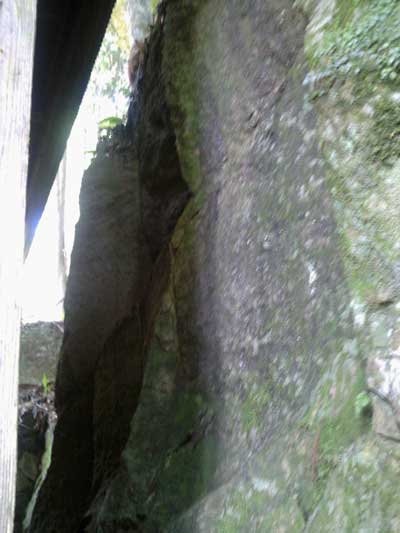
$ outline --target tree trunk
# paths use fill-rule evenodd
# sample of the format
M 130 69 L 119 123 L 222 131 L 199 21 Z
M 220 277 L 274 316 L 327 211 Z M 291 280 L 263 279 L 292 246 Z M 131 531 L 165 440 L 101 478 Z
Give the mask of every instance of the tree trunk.
M 4 0 L 0 5 L 0 204 L 0 403 L 2 414 L 0 421 L 0 532 L 11 533 L 13 529 L 17 424 L 17 395 L 20 321 L 20 293 L 24 238 L 25 202 L 29 135 L 34 36 L 36 16 L 36 0 Z

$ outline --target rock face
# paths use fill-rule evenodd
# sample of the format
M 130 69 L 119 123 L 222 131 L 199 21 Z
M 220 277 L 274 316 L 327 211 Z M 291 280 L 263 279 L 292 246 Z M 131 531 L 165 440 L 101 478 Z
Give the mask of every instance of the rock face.
M 400 54 L 396 32 L 400 22 L 400 6 L 396 0 L 342 1 L 239 0 L 171 0 L 165 3 L 149 43 L 133 121 L 134 141 L 124 156 L 136 160 L 129 172 L 138 185 L 129 201 L 128 181 L 118 186 L 127 211 L 104 198 L 104 206 L 90 209 L 101 192 L 96 181 L 104 171 L 110 184 L 121 174 L 111 169 L 113 156 L 95 162 L 82 192 L 83 213 L 71 270 L 64 342 L 57 391 L 60 421 L 56 431 L 72 434 L 75 448 L 91 447 L 79 460 L 74 452 L 64 459 L 66 441 L 59 438 L 33 531 L 76 531 L 76 527 L 63 528 L 61 504 L 65 471 L 87 463 L 85 504 L 72 501 L 68 513 L 87 514 L 88 531 L 103 533 L 126 531 L 185 533 L 399 531 L 400 518 L 397 482 L 400 471 L 399 428 L 399 264 L 398 194 L 400 171 L 399 99 Z M 106 209 L 125 241 L 100 231 Z M 188 187 L 193 194 L 180 216 Z M 124 225 L 138 213 L 142 214 L 131 228 Z
M 46 448 L 46 434 L 50 435 L 51 429 L 54 425 L 54 395 L 50 384 L 54 384 L 56 373 L 57 361 L 63 334 L 63 324 L 56 322 L 37 322 L 24 324 L 21 329 L 21 339 L 19 369 L 18 433 L 17 481 L 14 526 L 14 532 L 18 533 L 23 530 L 23 522 L 38 479 L 42 472 L 42 457 Z
M 96 157 L 84 176 L 80 199 L 81 217 L 77 227 L 65 300 L 65 330 L 57 374 L 55 400 L 58 419 L 54 437 L 51 466 L 38 498 L 29 531 L 61 533 L 81 530 L 89 520 L 85 516 L 90 504 L 100 498 L 105 486 L 120 464 L 120 458 L 129 434 L 130 421 L 136 408 L 142 384 L 146 353 L 154 319 L 168 275 L 168 245 L 171 232 L 188 199 L 188 189 L 182 178 L 175 143 L 175 135 L 170 121 L 161 69 L 162 33 L 160 23 L 147 52 L 147 61 L 131 105 L 129 126 L 116 129 L 110 136 L 100 140 Z
M 46 460 L 46 452 L 50 455 L 52 433 L 55 425 L 54 396 L 52 390 L 46 390 L 41 386 L 24 384 L 19 386 L 18 417 L 18 446 L 17 469 L 16 498 L 14 520 L 14 533 L 22 533 L 26 518 L 30 513 L 30 505 L 39 479 L 44 476 L 47 467 Z
M 40 385 L 45 374 L 49 382 L 54 382 L 56 374 L 57 360 L 63 336 L 63 324 L 56 322 L 38 322 L 24 324 L 21 329 L 21 340 L 19 370 L 19 384 Z

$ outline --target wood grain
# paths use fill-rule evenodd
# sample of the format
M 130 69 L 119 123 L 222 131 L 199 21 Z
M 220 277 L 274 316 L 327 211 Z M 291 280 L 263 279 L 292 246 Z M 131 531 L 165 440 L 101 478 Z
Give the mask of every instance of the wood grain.
M 25 202 L 29 136 L 34 37 L 36 14 L 36 0 L 2 0 L 0 4 L 0 407 L 1 411 L 0 424 L 0 533 L 9 533 L 13 532 L 13 523 L 15 484 L 17 422 L 17 399 L 20 317 L 20 294 L 24 236 Z

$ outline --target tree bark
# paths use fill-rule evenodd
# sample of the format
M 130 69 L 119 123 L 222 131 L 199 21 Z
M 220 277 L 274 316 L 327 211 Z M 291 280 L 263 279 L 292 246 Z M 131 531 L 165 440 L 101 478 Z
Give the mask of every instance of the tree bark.
M 2 415 L 0 419 L 0 532 L 11 533 L 13 529 L 16 453 L 17 421 L 17 400 L 20 318 L 20 300 L 19 295 L 23 255 L 26 184 L 28 156 L 34 36 L 36 17 L 36 0 L 4 0 L 0 5 L 0 403 Z

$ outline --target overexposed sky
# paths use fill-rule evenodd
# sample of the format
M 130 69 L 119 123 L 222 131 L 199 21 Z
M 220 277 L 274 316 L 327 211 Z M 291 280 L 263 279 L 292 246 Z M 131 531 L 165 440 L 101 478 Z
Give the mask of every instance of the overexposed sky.
M 111 73 L 101 68 L 96 68 L 93 72 L 69 138 L 66 151 L 66 194 L 65 217 L 65 235 L 67 262 L 69 266 L 75 231 L 75 226 L 79 218 L 79 194 L 84 171 L 88 167 L 97 143 L 99 122 L 107 117 L 114 116 L 122 117 L 127 110 L 128 99 L 116 90 L 114 97 L 100 96 L 96 94 L 96 86 L 106 87 Z M 22 301 L 22 322 L 63 320 L 63 294 L 58 272 L 58 237 L 57 186 L 55 182 L 49 197 L 44 213 L 36 231 L 29 255 L 24 266 L 21 295 Z M 113 32 L 106 34 L 109 40 L 113 38 Z M 128 27 L 131 23 L 126 10 Z M 126 83 L 128 87 L 128 78 L 126 70 Z M 121 82 L 124 86 L 124 78 Z
M 57 192 L 56 184 L 54 184 L 43 215 L 36 232 L 29 255 L 24 265 L 22 293 L 22 318 L 23 322 L 63 320 L 63 295 L 60 281 L 58 277 L 58 235 Z M 65 235 L 68 264 L 72 248 L 76 224 L 79 218 L 79 194 L 83 173 L 90 163 L 92 155 L 88 152 L 95 150 L 97 142 L 98 128 L 98 122 L 109 116 L 115 116 L 122 109 L 126 108 L 126 102 L 116 101 L 103 97 L 99 98 L 94 96 L 89 86 L 72 129 L 67 148 L 67 169 L 65 219 Z

